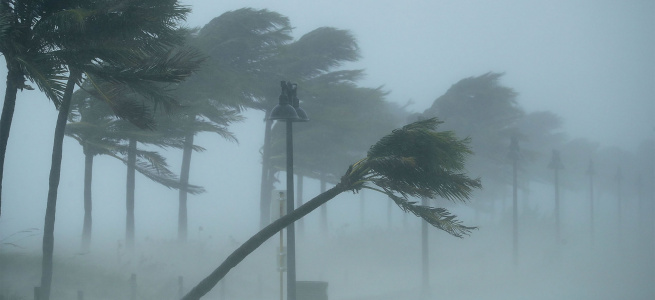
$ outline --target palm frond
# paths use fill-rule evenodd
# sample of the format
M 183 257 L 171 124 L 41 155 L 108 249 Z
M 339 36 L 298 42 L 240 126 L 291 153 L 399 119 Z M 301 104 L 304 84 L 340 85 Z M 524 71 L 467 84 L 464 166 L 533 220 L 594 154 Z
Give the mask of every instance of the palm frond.
M 64 73 L 64 68 L 55 60 L 50 55 L 42 54 L 30 54 L 29 57 L 19 56 L 14 57 L 15 61 L 19 63 L 24 72 L 23 72 L 28 79 L 36 84 L 41 91 L 58 107 L 61 102 L 66 83 L 67 77 L 60 74 Z
M 458 237 L 468 234 L 473 227 L 464 226 L 444 209 L 417 205 L 408 199 L 412 197 L 432 198 L 439 197 L 453 201 L 467 201 L 474 189 L 481 187 L 480 179 L 470 179 L 463 171 L 466 157 L 472 153 L 468 147 L 468 139 L 458 140 L 452 132 L 440 132 L 435 130 L 440 123 L 435 117 L 407 125 L 382 138 L 369 149 L 367 157 L 351 165 L 341 180 L 341 184 L 354 191 L 364 188 L 382 192 L 392 199 L 405 211 L 411 212 L 424 219 L 432 225 Z
M 399 197 L 389 192 L 387 195 L 405 212 L 413 213 L 414 215 L 423 219 L 431 225 L 448 233 L 456 237 L 462 238 L 466 235 L 469 235 L 472 230 L 477 229 L 477 227 L 471 227 L 463 225 L 461 221 L 457 220 L 455 215 L 452 215 L 449 211 L 444 208 L 437 208 L 429 206 L 418 205 L 417 202 L 409 201 L 404 197 Z

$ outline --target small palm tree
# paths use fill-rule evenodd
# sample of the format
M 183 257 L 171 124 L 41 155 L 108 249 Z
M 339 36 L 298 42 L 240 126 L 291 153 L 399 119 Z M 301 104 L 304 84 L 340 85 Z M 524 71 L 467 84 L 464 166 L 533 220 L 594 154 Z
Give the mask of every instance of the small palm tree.
M 455 201 L 466 201 L 470 196 L 473 189 L 481 187 L 480 180 L 469 178 L 463 171 L 466 157 L 471 154 L 468 145 L 469 139 L 458 140 L 453 132 L 441 132 L 435 131 L 440 121 L 434 118 L 407 125 L 384 137 L 371 147 L 366 157 L 351 165 L 336 186 L 317 196 L 292 212 L 273 222 L 261 230 L 238 248 L 217 268 L 181 299 L 186 300 L 198 299 L 208 292 L 233 268 L 268 239 L 284 228 L 293 223 L 341 193 L 348 191 L 358 192 L 364 188 L 380 192 L 388 196 L 405 212 L 410 212 L 423 219 L 433 226 L 445 231 L 451 235 L 462 238 L 476 228 L 464 225 L 445 209 L 419 205 L 415 202 L 409 200 L 409 197 L 422 197 L 431 198 L 438 197 Z

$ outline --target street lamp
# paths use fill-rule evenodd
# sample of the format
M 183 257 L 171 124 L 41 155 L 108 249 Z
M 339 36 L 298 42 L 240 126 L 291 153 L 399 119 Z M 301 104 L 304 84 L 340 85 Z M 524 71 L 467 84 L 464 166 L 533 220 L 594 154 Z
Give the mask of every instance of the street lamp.
M 513 168 L 513 262 L 515 266 L 518 265 L 518 211 L 517 188 L 517 175 L 518 163 L 520 156 L 520 149 L 518 143 L 518 139 L 516 136 L 512 136 L 511 139 L 508 156 L 512 162 Z
M 559 187 L 559 170 L 563 169 L 563 164 L 561 163 L 560 154 L 558 150 L 552 150 L 552 157 L 550 162 L 548 166 L 549 168 L 554 170 L 554 177 L 555 183 L 554 181 L 555 193 L 555 207 L 556 229 L 556 234 L 557 244 L 561 244 L 560 227 L 560 210 Z
M 290 82 L 281 81 L 281 93 L 279 97 L 279 104 L 271 110 L 270 120 L 286 121 L 286 158 L 287 162 L 286 166 L 287 182 L 287 214 L 291 213 L 294 209 L 294 192 L 293 169 L 293 149 L 292 122 L 305 122 L 309 120 L 305 111 L 299 107 L 299 100 L 297 96 L 297 85 Z M 296 300 L 296 283 L 295 260 L 295 229 L 293 222 L 287 228 L 287 300 Z

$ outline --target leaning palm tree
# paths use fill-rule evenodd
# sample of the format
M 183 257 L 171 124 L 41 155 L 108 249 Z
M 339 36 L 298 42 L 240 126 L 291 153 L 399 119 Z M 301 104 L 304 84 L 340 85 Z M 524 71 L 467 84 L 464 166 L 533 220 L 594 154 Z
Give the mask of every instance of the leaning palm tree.
M 49 300 L 52 277 L 52 265 L 54 245 L 54 231 L 57 196 L 60 177 L 64 133 L 74 88 L 85 77 L 90 80 L 99 79 L 129 87 L 133 91 L 153 100 L 170 100 L 157 84 L 161 82 L 173 83 L 181 81 L 197 69 L 200 59 L 196 52 L 189 50 L 170 49 L 183 41 L 183 34 L 178 28 L 178 21 L 183 20 L 190 10 L 179 4 L 177 0 L 91 1 L 70 0 L 66 1 L 32 1 L 54 8 L 54 17 L 40 20 L 33 31 L 42 33 L 43 42 L 51 51 L 60 65 L 68 71 L 68 77 L 60 105 L 55 130 L 44 226 L 42 270 L 40 300 Z
M 0 119 L 0 215 L 1 213 L 1 191 L 6 149 L 12 123 L 17 96 L 19 90 L 32 90 L 35 89 L 26 82 L 31 81 L 55 104 L 59 103 L 63 95 L 65 84 L 64 69 L 43 41 L 42 36 L 35 32 L 34 28 L 39 25 L 39 21 L 52 15 L 55 8 L 40 1 L 16 0 L 1 0 L 0 5 L 0 52 L 5 59 L 7 70 L 6 87 L 4 97 L 4 102 Z
M 445 209 L 419 205 L 415 202 L 409 200 L 410 197 L 442 198 L 454 201 L 466 201 L 470 196 L 473 189 L 481 187 L 479 179 L 471 179 L 464 172 L 465 159 L 471 152 L 468 147 L 468 139 L 458 140 L 454 133 L 449 131 L 441 132 L 435 130 L 441 122 L 434 118 L 407 125 L 384 137 L 371 147 L 366 157 L 351 165 L 335 186 L 314 198 L 290 213 L 273 222 L 258 232 L 227 257 L 223 263 L 181 299 L 186 300 L 198 299 L 210 291 L 228 272 L 267 240 L 278 232 L 340 194 L 347 191 L 357 192 L 363 189 L 373 190 L 388 195 L 404 212 L 410 212 L 423 219 L 433 226 L 457 237 L 468 235 L 475 227 L 465 226 Z

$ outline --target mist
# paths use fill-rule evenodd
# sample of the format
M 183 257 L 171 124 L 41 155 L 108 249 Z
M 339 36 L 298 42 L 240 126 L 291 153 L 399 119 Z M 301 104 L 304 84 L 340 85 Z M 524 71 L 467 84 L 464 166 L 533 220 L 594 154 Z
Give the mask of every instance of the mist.
M 467 174 L 483 184 L 467 201 L 429 200 L 429 206 L 448 208 L 464 225 L 477 227 L 462 239 L 430 226 L 428 232 L 428 279 L 424 277 L 421 237 L 422 219 L 403 211 L 385 195 L 370 190 L 343 193 L 327 203 L 327 228 L 320 208 L 295 223 L 297 281 L 326 281 L 329 300 L 442 299 L 655 299 L 655 3 L 648 1 L 565 1 L 534 3 L 522 1 L 415 1 L 410 4 L 390 1 L 219 1 L 182 1 L 193 9 L 184 26 L 201 28 L 224 13 L 246 7 L 276 12 L 289 18 L 294 42 L 318 27 L 327 26 L 350 31 L 358 43 L 360 59 L 343 63 L 334 70 L 365 70 L 356 86 L 385 91 L 384 100 L 391 110 L 381 129 L 363 138 L 351 162 L 331 166 L 342 174 L 382 136 L 422 116 L 443 119 L 440 129 L 454 131 L 461 138 L 470 137 L 474 153 L 467 159 Z M 95 156 L 93 179 L 93 237 L 89 250 L 82 250 L 84 154 L 77 140 L 65 137 L 56 215 L 53 281 L 51 299 L 74 299 L 81 290 L 85 299 L 130 299 L 130 276 L 137 275 L 137 299 L 178 299 L 213 271 L 230 253 L 260 229 L 260 194 L 266 114 L 262 110 L 246 109 L 240 112 L 244 119 L 227 127 L 239 142 L 231 142 L 213 133 L 198 133 L 193 142 L 206 150 L 192 153 L 190 183 L 203 187 L 207 192 L 188 196 L 188 241 L 178 242 L 178 192 L 136 174 L 135 251 L 127 250 L 125 235 L 125 164 L 105 155 Z M 43 231 L 56 109 L 38 89 L 19 91 L 6 154 L 0 222 L 0 299 L 34 299 L 34 288 L 40 284 Z M 480 78 L 488 74 L 500 74 L 495 84 L 512 90 L 518 120 L 488 142 L 479 124 L 444 114 L 440 105 L 463 79 Z M 277 263 L 278 234 L 237 265 L 204 299 L 280 299 L 280 276 Z M 299 83 L 298 94 L 311 121 L 296 124 L 295 151 L 301 155 L 328 135 L 313 137 L 307 126 L 320 126 L 322 112 L 310 110 L 309 92 Z M 518 174 L 518 253 L 513 254 L 513 204 L 512 163 L 506 158 L 512 133 L 517 135 L 523 155 Z M 182 150 L 143 145 L 144 150 L 159 151 L 175 174 L 180 174 Z M 305 202 L 322 193 L 320 178 L 305 176 L 301 197 Z M 559 150 L 563 164 L 555 191 L 554 170 L 548 167 L 553 150 Z M 286 174 L 282 168 L 274 174 L 273 189 L 286 189 Z M 544 115 L 553 116 L 552 123 L 533 121 Z M 7 78 L 7 69 L 3 59 L 0 77 Z M 273 133 L 282 133 L 282 123 L 273 125 Z M 595 170 L 591 179 L 588 172 L 591 160 Z M 329 189 L 339 178 L 326 182 Z M 559 193 L 559 211 L 554 202 Z

